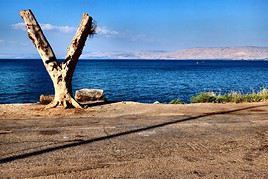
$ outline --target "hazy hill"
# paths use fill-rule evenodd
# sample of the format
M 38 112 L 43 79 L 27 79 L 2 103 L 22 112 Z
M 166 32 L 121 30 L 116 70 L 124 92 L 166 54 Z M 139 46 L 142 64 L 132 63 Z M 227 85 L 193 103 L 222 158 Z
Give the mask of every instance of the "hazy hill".
M 132 53 L 119 52 L 109 53 L 105 53 L 87 54 L 83 57 L 85 58 L 99 58 L 122 59 L 227 59 L 238 60 L 243 59 L 247 60 L 262 59 L 268 59 L 268 47 L 225 47 L 223 48 L 193 48 L 180 50 L 171 52 L 161 51 L 148 51 Z
M 148 59 L 146 58 L 173 59 L 235 59 L 233 60 L 240 59 L 268 59 L 268 47 L 241 47 L 231 48 L 227 47 L 225 48 L 195 48 L 179 50 L 174 52 L 154 52 L 156 53 L 150 52 L 138 53 L 137 57 L 144 58 Z

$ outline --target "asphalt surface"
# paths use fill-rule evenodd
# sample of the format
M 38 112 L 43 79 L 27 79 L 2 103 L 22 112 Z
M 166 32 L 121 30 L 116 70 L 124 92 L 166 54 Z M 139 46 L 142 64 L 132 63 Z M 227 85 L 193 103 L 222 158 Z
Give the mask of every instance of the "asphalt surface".
M 224 104 L 220 105 L 212 104 L 180 105 L 172 105 L 128 103 L 118 103 L 93 107 L 85 110 L 65 110 L 61 109 L 43 110 L 43 106 L 37 105 L 0 105 L 0 178 L 30 178 L 34 177 L 43 178 L 200 178 L 268 178 L 268 103 L 240 104 Z

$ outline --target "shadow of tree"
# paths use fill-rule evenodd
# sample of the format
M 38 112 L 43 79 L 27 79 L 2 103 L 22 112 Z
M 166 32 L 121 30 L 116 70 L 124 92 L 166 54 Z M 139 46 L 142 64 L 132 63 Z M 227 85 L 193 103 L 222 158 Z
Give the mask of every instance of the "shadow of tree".
M 136 133 L 141 132 L 152 129 L 163 127 L 165 126 L 183 122 L 199 119 L 205 117 L 216 115 L 225 114 L 251 109 L 261 107 L 267 107 L 268 105 L 257 105 L 259 106 L 254 106 L 236 109 L 224 111 L 213 112 L 185 118 L 184 119 L 174 120 L 162 123 L 149 126 L 131 130 L 126 131 L 109 135 L 95 138 L 92 139 L 75 141 L 71 143 L 65 144 L 62 145 L 49 147 L 44 149 L 40 149 L 35 151 L 30 152 L 26 152 L 22 154 L 19 154 L 3 158 L 0 159 L 0 164 L 2 164 L 14 161 L 20 159 L 22 159 L 51 152 L 68 148 L 73 147 L 79 146 L 96 142 L 111 139 L 122 136 Z

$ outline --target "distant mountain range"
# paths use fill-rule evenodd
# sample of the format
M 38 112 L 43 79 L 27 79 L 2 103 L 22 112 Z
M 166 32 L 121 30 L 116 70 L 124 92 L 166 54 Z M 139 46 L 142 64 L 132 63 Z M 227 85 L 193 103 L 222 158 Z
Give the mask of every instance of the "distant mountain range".
M 179 59 L 177 60 L 186 59 L 206 59 L 210 60 L 215 59 L 241 60 L 258 60 L 263 59 L 268 60 L 268 47 L 257 47 L 252 46 L 248 47 L 234 47 L 212 48 L 192 48 L 175 51 L 170 52 L 166 51 L 154 51 L 132 52 L 127 53 L 125 52 L 101 53 L 92 53 L 83 55 L 82 58 L 101 59 L 158 59 Z
M 85 52 L 81 55 L 80 59 L 149 59 L 147 60 L 154 59 L 169 59 L 184 60 L 191 59 L 195 60 L 202 59 L 210 60 L 214 59 L 235 60 L 268 60 L 268 47 L 262 47 L 248 46 L 246 47 L 225 47 L 217 48 L 219 47 L 205 48 L 193 48 L 185 49 L 174 51 L 152 51 L 130 52 L 88 52 L 90 53 Z M 40 57 L 37 52 L 34 54 L 0 54 L 0 59 L 6 59 L 4 58 L 13 59 L 39 59 Z M 59 59 L 64 59 L 64 56 L 59 56 L 58 55 Z

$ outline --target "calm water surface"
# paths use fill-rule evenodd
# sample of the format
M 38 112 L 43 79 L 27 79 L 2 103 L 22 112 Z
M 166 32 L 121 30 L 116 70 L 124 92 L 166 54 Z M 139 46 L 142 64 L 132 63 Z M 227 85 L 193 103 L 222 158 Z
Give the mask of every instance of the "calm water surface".
M 222 93 L 233 91 L 250 92 L 259 90 L 264 87 L 268 87 L 268 61 L 201 61 L 185 60 L 181 61 L 163 60 L 79 60 L 73 79 L 73 90 L 84 88 L 99 88 L 104 89 L 108 100 L 115 101 L 121 101 L 130 100 L 140 102 L 152 102 L 157 101 L 164 102 L 168 102 L 173 99 L 179 98 L 185 101 L 189 101 L 190 97 L 200 92 L 211 91 Z M 52 83 L 40 59 L 24 60 L 4 59 L 0 59 L 0 103 L 9 103 L 36 102 L 41 94 L 54 94 Z

